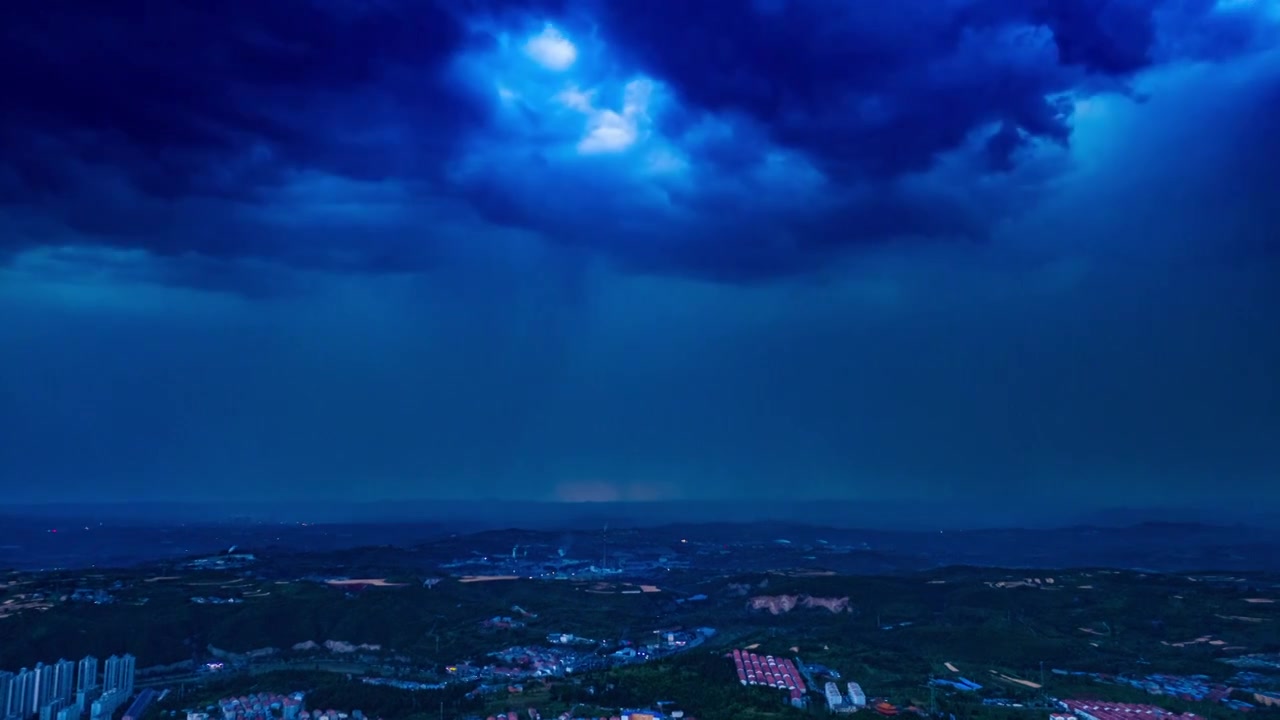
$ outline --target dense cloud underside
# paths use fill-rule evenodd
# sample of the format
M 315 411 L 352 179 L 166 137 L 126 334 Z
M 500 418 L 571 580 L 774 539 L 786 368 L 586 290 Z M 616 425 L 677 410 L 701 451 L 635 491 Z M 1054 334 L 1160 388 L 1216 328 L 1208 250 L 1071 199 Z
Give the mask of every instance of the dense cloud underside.
M 867 493 L 873 479 L 895 478 L 902 492 L 975 486 L 995 494 L 1070 479 L 1117 486 L 1117 503 L 1176 476 L 1191 499 L 1213 487 L 1211 477 L 1254 488 L 1279 471 L 1280 410 L 1280 318 L 1280 0 L 391 0 L 69 1 L 17 3 L 0 28 L 0 315 L 0 423 L 19 429 L 0 441 L 0 473 L 63 479 L 96 475 L 139 493 L 167 474 L 215 481 L 235 473 L 343 488 L 340 478 L 367 476 L 382 495 L 433 495 L 441 479 L 493 478 L 501 492 L 573 499 L 734 494 L 737 482 L 759 495 L 787 472 L 816 477 L 813 495 Z

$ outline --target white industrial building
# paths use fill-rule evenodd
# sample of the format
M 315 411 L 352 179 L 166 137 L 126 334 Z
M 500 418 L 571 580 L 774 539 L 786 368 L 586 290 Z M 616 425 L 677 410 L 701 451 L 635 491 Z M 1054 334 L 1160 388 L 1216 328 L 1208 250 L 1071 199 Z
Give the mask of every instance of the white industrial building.
M 847 682 L 847 690 L 849 702 L 856 707 L 861 708 L 866 706 L 866 699 L 864 691 L 857 682 Z

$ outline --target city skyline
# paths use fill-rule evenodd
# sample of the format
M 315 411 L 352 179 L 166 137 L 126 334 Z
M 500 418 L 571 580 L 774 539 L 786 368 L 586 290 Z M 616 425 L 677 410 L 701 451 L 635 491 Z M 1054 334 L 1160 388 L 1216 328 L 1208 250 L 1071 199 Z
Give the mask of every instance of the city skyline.
M 117 708 L 133 694 L 136 670 L 136 657 L 126 653 L 120 656 L 112 655 L 107 658 L 100 685 L 98 681 L 97 658 L 90 655 L 76 662 L 61 658 L 50 666 L 39 660 L 32 668 L 23 667 L 16 672 L 0 669 L 0 720 L 27 720 L 32 717 L 41 720 L 77 720 L 87 714 L 90 720 L 108 720 Z

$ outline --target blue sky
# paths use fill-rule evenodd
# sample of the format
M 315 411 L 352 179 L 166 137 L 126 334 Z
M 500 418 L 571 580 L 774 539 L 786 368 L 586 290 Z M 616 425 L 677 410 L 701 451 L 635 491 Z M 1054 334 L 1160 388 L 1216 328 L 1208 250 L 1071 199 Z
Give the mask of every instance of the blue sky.
M 1275 494 L 1280 416 L 1277 243 L 1280 232 L 1280 3 L 1270 0 L 904 0 L 888 3 L 819 0 L 367 2 L 339 0 L 150 4 L 131 1 L 17 9 L 0 55 L 10 111 L 0 123 L 0 298 L 0 476 L 37 500 L 52 486 L 95 497 L 193 499 L 228 490 L 253 496 L 414 497 L 493 495 L 562 499 L 721 497 L 911 497 L 922 494 L 1080 503 L 1200 502 Z

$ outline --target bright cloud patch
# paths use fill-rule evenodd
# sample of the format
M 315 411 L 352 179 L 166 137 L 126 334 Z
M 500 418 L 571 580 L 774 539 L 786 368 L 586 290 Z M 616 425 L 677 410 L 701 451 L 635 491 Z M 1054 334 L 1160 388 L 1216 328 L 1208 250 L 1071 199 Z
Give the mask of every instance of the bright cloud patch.
M 588 135 L 577 145 L 581 152 L 587 153 L 610 152 L 624 150 L 635 143 L 637 136 L 637 129 L 633 118 L 629 118 L 612 111 L 606 110 L 598 113 L 592 120 Z
M 579 55 L 576 46 L 557 29 L 551 25 L 547 25 L 542 32 L 530 39 L 525 46 L 525 52 L 534 60 L 546 68 L 557 71 L 564 71 L 572 67 Z
M 496 83 L 503 111 L 499 118 L 509 136 L 522 138 L 519 153 L 532 153 L 542 165 L 544 174 L 553 169 L 582 174 L 589 166 L 591 175 L 580 180 L 599 189 L 624 175 L 630 182 L 643 176 L 673 176 L 691 167 L 678 139 L 666 138 L 654 128 L 663 111 L 676 107 L 663 85 L 644 75 L 613 76 L 614 66 L 593 61 L 607 56 L 600 44 L 586 46 L 581 56 L 575 47 L 575 63 L 551 76 L 530 69 L 531 48 L 549 40 L 568 39 L 552 26 L 523 46 L 513 48 L 504 44 L 468 59 L 472 76 Z M 465 175 L 473 176 L 477 167 L 512 163 L 512 145 L 499 149 L 487 142 L 477 144 L 461 166 Z M 606 164 L 579 165 L 582 159 L 597 158 L 601 163 L 613 156 Z M 516 180 L 507 176 L 500 181 L 504 187 Z M 534 67 L 547 66 L 539 60 Z
M 654 89 L 652 82 L 646 79 L 638 79 L 627 83 L 624 93 L 624 100 L 621 111 L 594 107 L 591 103 L 591 96 L 579 94 L 571 97 L 571 106 L 589 115 L 587 132 L 578 145 L 579 151 L 587 154 L 624 151 L 634 145 L 641 134 L 641 127 L 649 122 L 648 108 Z

